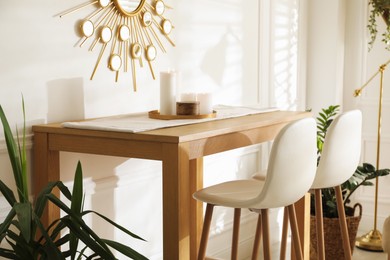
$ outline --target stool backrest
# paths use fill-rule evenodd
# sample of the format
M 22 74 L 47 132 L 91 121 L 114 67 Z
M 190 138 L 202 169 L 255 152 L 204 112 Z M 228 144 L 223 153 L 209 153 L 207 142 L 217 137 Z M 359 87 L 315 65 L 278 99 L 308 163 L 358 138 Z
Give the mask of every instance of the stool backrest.
M 361 111 L 357 110 L 352 110 L 347 112 L 343 113 L 336 117 L 329 127 L 324 142 L 324 144 L 315 179 L 312 188 L 317 189 L 328 188 L 338 186 L 347 180 L 352 176 L 356 169 L 360 160 L 361 148 L 362 116 Z
M 257 209 L 266 208 L 272 208 L 286 206 L 294 203 L 302 197 L 310 188 L 313 182 L 316 170 L 316 121 L 312 118 L 305 118 L 289 124 L 282 129 L 275 139 L 271 151 L 268 166 L 267 175 L 262 192 L 252 202 L 253 208 Z

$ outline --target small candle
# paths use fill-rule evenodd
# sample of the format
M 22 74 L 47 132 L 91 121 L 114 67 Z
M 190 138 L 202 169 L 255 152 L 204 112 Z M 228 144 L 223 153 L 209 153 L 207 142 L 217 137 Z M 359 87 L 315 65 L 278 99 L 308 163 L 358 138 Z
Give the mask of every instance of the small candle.
M 183 93 L 182 92 L 180 101 L 183 102 L 193 102 L 197 100 L 196 97 L 196 93 Z
M 176 111 L 177 115 L 199 115 L 199 102 L 197 101 L 189 101 L 185 102 L 177 102 L 176 105 Z
M 210 114 L 213 112 L 212 103 L 212 97 L 211 93 L 198 93 L 197 96 L 197 101 L 201 102 L 200 103 L 200 114 Z
M 176 113 L 176 100 L 177 78 L 177 73 L 174 71 L 169 71 L 165 72 L 160 72 L 160 114 L 165 115 L 175 115 Z

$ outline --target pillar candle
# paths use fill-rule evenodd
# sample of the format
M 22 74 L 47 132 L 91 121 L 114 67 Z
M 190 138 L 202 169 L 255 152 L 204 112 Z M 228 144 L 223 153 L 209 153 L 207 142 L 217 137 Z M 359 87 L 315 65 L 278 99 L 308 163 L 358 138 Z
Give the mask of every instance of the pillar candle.
M 160 72 L 160 114 L 165 115 L 175 115 L 176 113 L 176 100 L 177 78 L 177 72 L 173 71 L 168 71 L 164 72 Z
M 212 103 L 212 97 L 211 93 L 198 93 L 197 96 L 197 101 L 201 102 L 200 103 L 200 114 L 210 114 L 213 112 Z
M 181 102 L 192 102 L 197 101 L 196 93 L 182 93 L 181 96 Z

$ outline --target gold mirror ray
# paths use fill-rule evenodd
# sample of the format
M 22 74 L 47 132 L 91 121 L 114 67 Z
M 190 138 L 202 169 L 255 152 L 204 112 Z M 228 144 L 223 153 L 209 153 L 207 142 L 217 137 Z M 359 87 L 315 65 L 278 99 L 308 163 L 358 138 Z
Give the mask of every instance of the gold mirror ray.
M 106 67 L 115 73 L 115 81 L 118 81 L 119 73 L 122 69 L 125 73 L 128 71 L 128 64 L 130 59 L 132 83 L 135 92 L 137 88 L 136 75 L 137 63 L 142 69 L 143 65 L 143 58 L 147 61 L 152 78 L 155 79 L 152 63 L 156 58 L 158 53 L 156 47 L 158 45 L 163 53 L 167 52 L 164 45 L 160 39 L 158 33 L 166 39 L 169 44 L 176 46 L 168 36 L 172 31 L 175 28 L 170 20 L 164 17 L 168 10 L 173 8 L 168 6 L 161 0 L 89 0 L 59 14 L 60 17 L 74 13 L 82 9 L 90 8 L 94 8 L 92 14 L 81 19 L 80 27 L 82 46 L 86 42 L 91 40 L 89 50 L 93 51 L 96 46 L 100 46 L 100 51 L 90 79 L 93 79 L 101 62 L 106 62 Z M 109 49 L 108 57 L 104 60 L 103 56 L 107 55 L 106 49 Z M 134 61 L 139 60 L 139 64 Z

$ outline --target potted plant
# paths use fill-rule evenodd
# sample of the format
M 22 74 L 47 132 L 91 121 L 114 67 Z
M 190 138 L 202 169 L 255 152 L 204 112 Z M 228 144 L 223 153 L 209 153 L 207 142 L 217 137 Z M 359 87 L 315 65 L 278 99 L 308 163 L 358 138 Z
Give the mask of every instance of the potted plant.
M 10 204 L 11 208 L 3 223 L 0 224 L 0 242 L 5 242 L 0 247 L 0 258 L 5 259 L 18 259 L 22 260 L 29 259 L 33 260 L 38 259 L 60 260 L 65 259 L 116 259 L 111 249 L 113 249 L 132 259 L 148 259 L 127 245 L 99 237 L 83 220 L 84 215 L 95 214 L 105 220 L 109 224 L 136 239 L 143 239 L 99 213 L 83 209 L 83 181 L 81 165 L 79 161 L 76 169 L 72 194 L 61 181 L 49 183 L 40 193 L 34 202 L 30 202 L 28 184 L 25 138 L 25 124 L 23 128 L 22 137 L 17 136 L 17 143 L 15 140 L 2 107 L 0 105 L 0 118 L 3 126 L 6 143 L 17 191 L 16 195 L 0 178 L 0 191 L 6 200 Z M 49 201 L 64 212 L 64 216 L 52 222 L 48 227 L 44 227 L 40 219 L 44 210 L 48 205 Z M 71 202 L 69 207 L 51 192 L 56 188 Z M 25 120 L 25 110 L 23 105 L 23 114 Z
M 377 20 L 376 22 L 377 17 L 381 16 L 385 22 L 387 26 L 386 30 L 382 35 L 382 40 L 386 45 L 386 49 L 390 51 L 390 0 L 369 0 L 369 5 L 371 8 L 367 27 L 370 33 L 369 50 L 371 50 L 376 39 L 377 33 L 378 33 L 377 26 Z
M 347 218 L 347 223 L 349 234 L 351 247 L 352 251 L 355 243 L 358 226 L 361 218 L 362 208 L 360 204 L 350 205 L 351 201 L 351 196 L 360 186 L 371 186 L 375 185 L 370 180 L 377 178 L 375 177 L 385 176 L 390 173 L 390 169 L 377 169 L 372 165 L 368 163 L 364 163 L 358 167 L 351 177 L 341 185 L 345 211 Z M 332 187 L 327 189 L 322 189 L 322 198 L 324 222 L 325 256 L 326 259 L 344 259 L 342 244 L 339 243 L 340 233 L 335 193 Z M 319 162 L 324 142 L 328 128 L 339 112 L 339 105 L 335 105 L 324 109 L 320 112 L 317 118 L 317 144 L 318 162 Z M 311 259 L 316 259 L 317 242 L 315 224 L 315 217 L 314 196 L 312 196 L 311 216 L 311 251 L 310 253 Z M 360 209 L 358 216 L 354 216 L 356 207 Z

